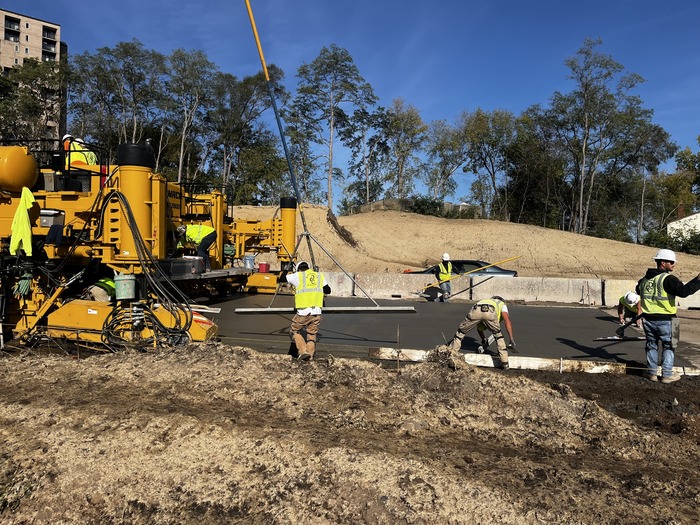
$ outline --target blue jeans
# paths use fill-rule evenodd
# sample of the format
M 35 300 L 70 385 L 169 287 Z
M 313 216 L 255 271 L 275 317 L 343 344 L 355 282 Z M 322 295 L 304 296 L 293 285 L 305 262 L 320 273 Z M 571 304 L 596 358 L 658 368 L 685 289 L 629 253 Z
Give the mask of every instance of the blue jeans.
M 673 322 L 671 319 L 663 320 L 651 320 L 643 318 L 643 326 L 646 338 L 646 342 L 647 374 L 657 376 L 658 358 L 659 346 L 661 346 L 662 352 L 662 377 L 671 377 L 674 364 L 675 351 L 673 341 Z
M 439 285 L 440 290 L 442 295 L 440 299 L 439 300 L 443 302 L 448 302 L 449 298 L 451 294 L 451 284 L 450 280 L 445 282 L 441 282 Z

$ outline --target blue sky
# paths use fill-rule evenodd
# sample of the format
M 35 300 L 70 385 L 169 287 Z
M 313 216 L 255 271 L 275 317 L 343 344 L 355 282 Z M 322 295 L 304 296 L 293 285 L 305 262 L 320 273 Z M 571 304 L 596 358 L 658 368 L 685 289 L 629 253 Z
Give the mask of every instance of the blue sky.
M 399 96 L 418 109 L 426 122 L 442 119 L 452 122 L 461 111 L 505 109 L 518 114 L 533 103 L 547 106 L 554 91 L 568 92 L 573 88 L 564 61 L 575 54 L 587 37 L 603 40 L 598 50 L 611 56 L 629 71 L 641 75 L 647 81 L 635 90 L 647 107 L 654 110 L 654 122 L 662 126 L 679 146 L 698 151 L 700 124 L 700 3 L 696 0 L 592 0 L 576 3 L 559 0 L 459 0 L 427 2 L 423 0 L 250 0 L 267 64 L 276 64 L 285 71 L 289 88 L 295 88 L 297 67 L 316 58 L 322 47 L 333 43 L 346 49 L 385 107 Z M 51 0 L 0 0 L 1 8 L 60 24 L 71 55 L 135 39 L 167 55 L 176 48 L 203 50 L 221 70 L 242 77 L 256 73 L 261 67 L 244 0 L 192 0 L 183 3 L 170 0 L 95 0 L 83 3 Z M 463 180 L 455 197 L 466 195 L 469 181 Z

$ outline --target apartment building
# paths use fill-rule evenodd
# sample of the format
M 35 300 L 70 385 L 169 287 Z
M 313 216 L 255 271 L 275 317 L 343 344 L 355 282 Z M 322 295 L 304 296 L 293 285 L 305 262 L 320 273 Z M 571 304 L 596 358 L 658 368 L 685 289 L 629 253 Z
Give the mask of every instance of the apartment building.
M 68 48 L 61 41 L 61 29 L 60 25 L 24 15 L 0 9 L 0 16 L 3 22 L 3 35 L 0 41 L 0 66 L 3 70 L 11 68 L 16 65 L 21 65 L 26 58 L 34 58 L 44 61 L 58 61 L 65 57 Z

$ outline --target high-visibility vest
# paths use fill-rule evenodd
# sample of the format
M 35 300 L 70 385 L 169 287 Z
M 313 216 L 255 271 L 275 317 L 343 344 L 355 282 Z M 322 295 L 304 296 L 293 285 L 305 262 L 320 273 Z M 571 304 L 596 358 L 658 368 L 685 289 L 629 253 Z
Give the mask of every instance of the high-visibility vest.
M 97 157 L 95 153 L 87 148 L 78 141 L 74 140 L 70 141 L 66 140 L 64 143 L 64 148 L 66 152 L 66 168 L 69 168 L 69 161 L 71 165 L 76 164 L 80 164 L 97 165 Z
M 311 270 L 299 272 L 299 284 L 295 292 L 295 305 L 296 309 L 302 309 L 314 307 L 322 308 L 324 296 L 323 290 L 324 284 L 324 279 L 321 273 Z
M 439 272 L 438 277 L 439 281 L 448 281 L 451 277 L 452 267 L 451 262 L 448 261 L 447 263 L 443 262 L 439 264 L 438 270 Z
M 650 279 L 643 279 L 640 284 L 642 311 L 645 314 L 666 314 L 671 315 L 676 314 L 677 310 L 674 295 L 668 295 L 663 286 L 663 282 L 669 274 L 667 273 L 662 273 Z
M 187 225 L 186 230 L 186 241 L 199 245 L 203 238 L 215 231 L 215 228 L 202 224 L 198 225 Z
M 484 299 L 477 302 L 477 305 L 488 304 L 494 306 L 497 316 L 497 320 L 500 324 L 502 313 L 502 311 L 504 304 L 503 302 L 495 299 Z
M 102 278 L 95 283 L 95 285 L 107 292 L 111 298 L 116 298 L 116 286 L 114 280 L 110 278 Z

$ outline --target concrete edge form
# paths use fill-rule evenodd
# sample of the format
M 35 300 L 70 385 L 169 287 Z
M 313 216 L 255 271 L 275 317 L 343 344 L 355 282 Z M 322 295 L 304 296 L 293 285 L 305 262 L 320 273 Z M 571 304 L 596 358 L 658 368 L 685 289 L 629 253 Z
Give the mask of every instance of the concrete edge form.
M 629 367 L 623 363 L 614 363 L 589 360 L 557 359 L 517 356 L 509 356 L 509 365 L 511 369 L 521 369 L 566 372 L 607 373 L 623 375 L 627 373 Z M 374 359 L 410 362 L 424 362 L 429 350 L 401 349 L 380 347 L 369 349 L 369 357 Z M 497 366 L 497 360 L 489 354 L 463 354 L 466 363 L 476 366 L 493 368 Z M 674 367 L 673 371 L 681 375 L 694 376 L 700 375 L 700 369 L 692 367 Z

